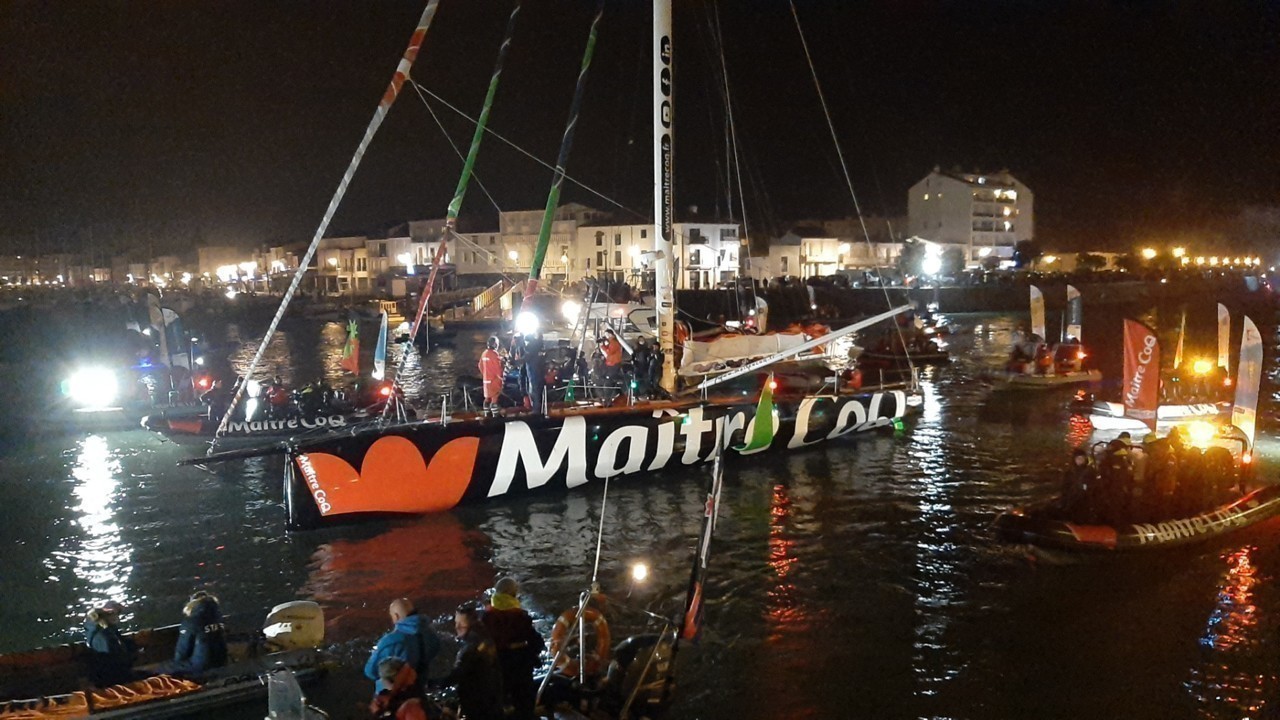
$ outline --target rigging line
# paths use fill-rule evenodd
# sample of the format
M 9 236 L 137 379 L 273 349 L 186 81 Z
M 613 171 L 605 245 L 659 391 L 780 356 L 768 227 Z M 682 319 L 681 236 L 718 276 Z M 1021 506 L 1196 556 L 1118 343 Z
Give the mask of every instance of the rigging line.
M 850 194 L 869 253 L 877 260 L 862 211 L 858 200 L 825 96 L 822 90 L 813 60 L 799 19 L 794 0 L 789 0 L 789 5 L 815 87 L 848 190 Z M 913 378 L 915 374 L 915 367 L 910 355 L 906 350 L 907 346 L 900 324 L 895 320 L 893 325 L 904 350 L 904 355 Z M 893 304 L 887 289 L 881 280 L 880 284 L 888 307 L 892 308 Z
M 414 62 L 438 8 L 439 0 L 429 0 L 388 85 L 333 195 L 292 280 L 245 374 L 245 380 L 236 390 L 226 412 L 220 422 L 210 449 L 216 449 L 218 439 L 225 434 L 231 418 L 287 309 L 288 305 L 299 286 L 340 203 L 374 136 L 400 93 L 404 82 L 408 79 Z
M 465 165 L 465 157 L 456 143 L 446 130 L 442 122 L 436 112 L 426 100 L 418 83 L 411 81 L 410 84 L 413 88 L 421 101 L 437 124 L 442 134 L 450 145 L 459 158 L 463 160 Z M 478 185 L 496 210 L 501 213 L 502 209 L 480 179 L 473 172 L 473 177 Z
M 732 171 L 737 181 L 738 198 L 742 228 L 739 253 L 745 252 L 747 259 L 746 265 L 749 269 L 754 265 L 750 245 L 750 237 L 741 172 L 741 165 L 729 82 L 728 77 L 727 62 L 725 57 L 723 36 L 718 7 L 718 3 L 714 0 L 711 4 L 714 22 L 713 31 L 720 61 L 726 117 L 729 132 L 727 140 L 732 152 Z M 754 279 L 750 284 L 753 313 L 758 303 Z M 729 202 L 732 216 L 732 193 L 730 193 Z M 765 332 L 768 328 L 758 327 L 758 332 Z
M 645 218 L 649 216 L 629 207 L 566 173 L 565 180 L 612 205 L 639 218 Z M 555 171 L 555 166 L 543 160 L 491 128 L 486 126 L 485 132 L 489 134 L 531 160 L 549 170 Z M 432 91 L 410 79 L 410 81 L 418 91 L 425 94 L 468 121 L 475 124 L 477 120 Z

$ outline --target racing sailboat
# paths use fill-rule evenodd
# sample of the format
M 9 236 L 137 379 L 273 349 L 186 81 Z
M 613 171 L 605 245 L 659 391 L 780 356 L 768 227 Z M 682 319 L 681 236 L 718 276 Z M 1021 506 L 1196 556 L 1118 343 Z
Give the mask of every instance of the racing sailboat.
M 674 303 L 671 266 L 674 195 L 673 156 L 673 55 L 669 0 L 655 2 L 653 90 L 656 288 L 659 338 L 663 352 L 662 385 L 668 397 L 603 408 L 581 402 L 548 405 L 545 412 L 487 419 L 476 413 L 441 413 L 417 422 L 379 424 L 285 443 L 285 494 L 289 527 L 299 530 L 370 515 L 429 513 L 531 491 L 569 490 L 604 479 L 709 462 L 719 447 L 744 447 L 740 454 L 807 447 L 826 440 L 899 426 L 922 402 L 911 378 L 895 385 L 860 388 L 830 383 L 818 392 L 785 384 L 773 389 L 774 409 L 766 427 L 757 432 L 756 410 L 761 368 L 911 310 L 911 306 L 896 307 L 811 342 L 797 345 L 681 392 L 676 385 L 674 359 Z M 553 212 L 567 154 L 563 144 L 547 209 Z M 579 80 L 582 89 L 600 13 L 593 22 Z M 728 387 L 725 383 L 738 378 L 754 385 L 754 391 Z M 744 438 L 767 435 L 767 441 L 745 445 Z M 403 62 L 392 85 L 404 80 Z M 478 127 L 472 149 L 476 150 L 483 130 Z M 414 42 L 421 43 L 421 26 Z M 571 112 L 570 127 L 578 120 Z

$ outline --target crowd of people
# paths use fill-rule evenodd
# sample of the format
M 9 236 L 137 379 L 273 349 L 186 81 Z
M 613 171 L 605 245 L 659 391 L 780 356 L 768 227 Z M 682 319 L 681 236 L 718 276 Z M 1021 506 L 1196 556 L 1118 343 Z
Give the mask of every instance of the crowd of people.
M 638 398 L 649 398 L 657 393 L 663 358 L 660 348 L 641 337 L 630 347 L 609 327 L 597 340 L 589 358 L 585 350 L 575 352 L 570 348 L 547 348 L 540 333 L 515 336 L 505 349 L 497 336 L 490 337 L 478 362 L 483 394 L 482 411 L 487 416 L 497 416 L 503 408 L 503 398 L 526 411 L 543 412 L 552 400 L 594 400 L 603 404 L 610 404 L 623 394 Z M 515 398 L 507 389 L 507 378 L 514 375 L 516 380 Z
M 1162 438 L 1153 433 L 1146 434 L 1141 443 L 1134 443 L 1127 431 L 1108 443 L 1096 459 L 1083 449 L 1074 449 L 1070 465 L 1065 472 L 1055 510 L 1067 520 L 1082 524 L 1119 525 L 1154 522 L 1191 516 L 1230 502 L 1246 493 L 1247 479 L 1229 449 L 1217 445 L 1202 449 L 1186 442 L 1178 427 Z
M 426 620 L 418 615 L 410 599 L 393 600 L 388 611 L 394 627 L 379 640 L 363 671 L 375 684 L 375 695 L 369 709 L 374 717 L 402 720 L 425 720 L 430 716 L 426 694 L 431 687 L 455 687 L 459 714 L 469 720 L 533 720 L 536 694 L 533 676 L 546 645 L 518 598 L 518 582 L 507 576 L 496 583 L 486 604 L 465 603 L 454 613 L 454 632 L 460 646 L 448 674 L 437 678 L 430 677 L 431 662 L 440 651 L 440 643 Z

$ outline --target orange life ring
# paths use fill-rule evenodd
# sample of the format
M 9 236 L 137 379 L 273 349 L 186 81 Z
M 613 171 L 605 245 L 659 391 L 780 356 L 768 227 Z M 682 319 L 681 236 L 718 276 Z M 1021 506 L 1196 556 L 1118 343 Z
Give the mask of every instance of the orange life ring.
M 576 607 L 567 609 L 557 618 L 551 633 L 550 652 L 556 659 L 554 669 L 565 676 L 578 676 L 582 655 L 581 648 L 578 648 L 578 658 L 571 654 L 573 647 L 577 642 L 577 629 L 573 627 L 577 611 Z M 583 665 L 587 676 L 599 675 L 609 664 L 611 651 L 611 637 L 608 622 L 598 610 L 587 606 L 582 615 L 582 622 L 594 627 L 595 639 L 595 653 L 587 653 Z M 570 629 L 575 630 L 570 636 Z

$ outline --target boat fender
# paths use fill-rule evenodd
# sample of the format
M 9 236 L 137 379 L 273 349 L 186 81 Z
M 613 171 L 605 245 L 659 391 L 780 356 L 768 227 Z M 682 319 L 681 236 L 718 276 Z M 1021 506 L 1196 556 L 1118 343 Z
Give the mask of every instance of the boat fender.
M 550 651 L 553 657 L 558 658 L 553 670 L 567 676 L 578 676 L 581 660 L 587 676 L 596 676 L 609 664 L 611 649 L 611 637 L 608 622 L 598 610 L 588 607 L 582 612 L 582 622 L 594 626 L 595 636 L 595 652 L 585 654 L 585 661 L 580 658 L 583 654 L 581 648 L 577 648 L 579 657 L 573 657 L 571 653 L 576 642 L 577 631 L 574 627 L 574 620 L 578 609 L 574 607 L 565 610 L 557 619 L 551 633 Z M 570 636 L 571 628 L 575 632 Z

